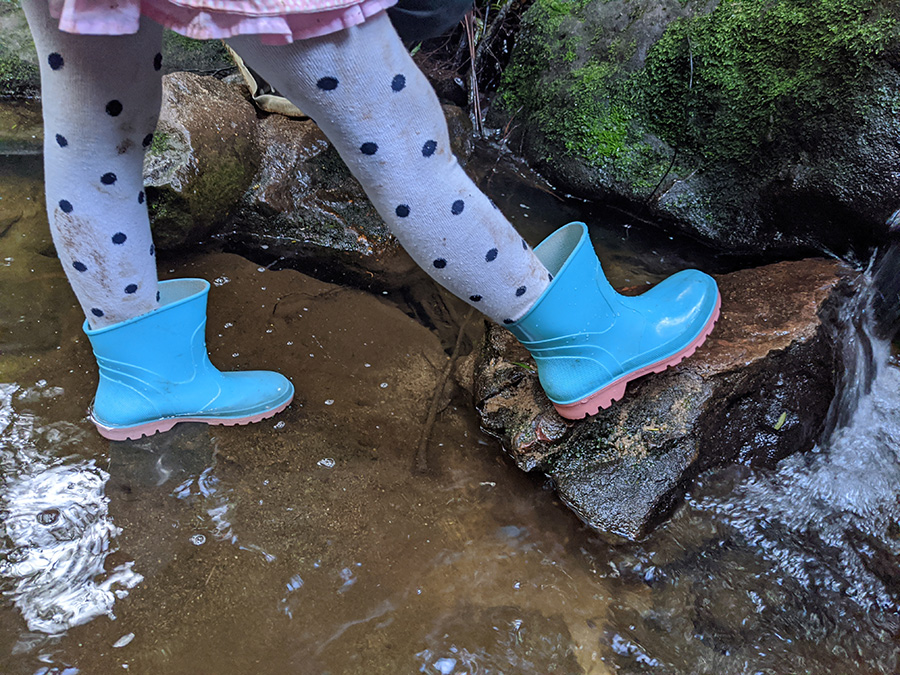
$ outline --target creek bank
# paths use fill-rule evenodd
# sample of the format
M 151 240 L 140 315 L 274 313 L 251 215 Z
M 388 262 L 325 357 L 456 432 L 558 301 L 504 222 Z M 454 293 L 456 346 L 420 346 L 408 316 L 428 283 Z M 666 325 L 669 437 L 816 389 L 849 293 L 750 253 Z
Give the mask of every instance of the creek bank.
M 636 540 L 671 512 L 700 471 L 734 462 L 771 465 L 787 455 L 810 449 L 821 433 L 835 389 L 838 354 L 831 331 L 831 313 L 847 294 L 849 270 L 839 262 L 811 259 L 744 270 L 717 277 L 722 297 L 722 313 L 715 330 L 694 356 L 675 367 L 629 384 L 625 398 L 590 419 L 570 423 L 558 415 L 540 388 L 530 355 L 506 331 L 491 325 L 475 368 L 476 405 L 483 429 L 499 438 L 505 449 L 523 471 L 540 470 L 553 479 L 561 499 L 593 529 Z
M 708 0 L 538 0 L 525 12 L 499 98 L 520 135 L 516 147 L 556 184 L 584 198 L 616 201 L 735 253 L 766 253 L 770 260 L 809 251 L 864 249 L 885 235 L 884 223 L 900 202 L 896 168 L 900 159 L 900 128 L 896 123 L 900 86 L 900 10 L 888 0 L 825 0 L 800 6 L 788 0 L 739 2 Z

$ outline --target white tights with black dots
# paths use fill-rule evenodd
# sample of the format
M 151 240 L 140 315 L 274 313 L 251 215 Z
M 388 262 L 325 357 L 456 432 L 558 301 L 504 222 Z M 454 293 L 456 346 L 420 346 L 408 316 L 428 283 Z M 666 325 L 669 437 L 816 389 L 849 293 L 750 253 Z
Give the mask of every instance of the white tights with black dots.
M 71 285 L 93 329 L 100 328 L 144 314 L 158 307 L 156 266 L 142 179 L 143 153 L 151 143 L 161 103 L 161 26 L 143 18 L 139 34 L 128 36 L 95 36 L 73 35 L 59 31 L 58 22 L 49 16 L 46 0 L 24 0 L 23 5 L 39 55 L 45 136 L 44 149 L 46 203 L 53 242 Z
M 263 46 L 257 36 L 239 36 L 226 41 L 257 72 L 319 125 L 329 138 L 396 237 L 413 258 L 432 278 L 497 322 L 511 323 L 523 316 L 549 284 L 549 273 L 503 215 L 468 177 L 451 152 L 446 122 L 434 91 L 408 53 L 383 11 L 360 25 L 326 36 L 282 46 Z
M 361 24 L 337 33 L 284 46 L 263 46 L 257 36 L 239 36 L 228 41 L 247 63 L 318 123 L 328 136 L 406 250 L 437 281 L 497 322 L 510 323 L 525 314 L 549 284 L 549 274 L 511 225 L 469 179 L 450 150 L 446 121 L 434 92 L 405 49 L 384 12 Z M 152 140 L 161 99 L 161 27 L 143 18 L 138 35 L 114 37 L 72 35 L 60 32 L 48 14 L 46 0 L 23 1 L 41 61 L 45 136 L 45 177 L 49 218 L 57 253 L 93 329 L 136 317 L 158 307 L 156 267 L 142 182 L 142 156 Z

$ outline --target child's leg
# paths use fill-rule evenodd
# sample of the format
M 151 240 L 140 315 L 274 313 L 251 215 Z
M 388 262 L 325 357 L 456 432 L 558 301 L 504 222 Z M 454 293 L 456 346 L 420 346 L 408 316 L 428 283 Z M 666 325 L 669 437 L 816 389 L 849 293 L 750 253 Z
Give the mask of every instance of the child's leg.
M 100 328 L 138 316 L 158 307 L 156 267 L 142 178 L 143 155 L 152 140 L 161 102 L 161 26 L 143 19 L 140 32 L 130 36 L 87 36 L 62 33 L 48 13 L 47 0 L 24 0 L 23 4 L 40 58 L 45 141 L 44 148 L 46 199 L 51 231 L 58 255 L 74 291 L 92 327 Z
M 406 250 L 434 279 L 496 321 L 511 323 L 523 315 L 547 287 L 550 275 L 516 231 L 467 176 L 451 152 L 445 118 L 432 88 L 410 57 L 384 12 L 358 26 L 321 38 L 301 41 L 285 46 L 263 46 L 257 36 L 238 36 L 227 41 L 244 60 L 285 96 L 313 118 L 326 133 Z

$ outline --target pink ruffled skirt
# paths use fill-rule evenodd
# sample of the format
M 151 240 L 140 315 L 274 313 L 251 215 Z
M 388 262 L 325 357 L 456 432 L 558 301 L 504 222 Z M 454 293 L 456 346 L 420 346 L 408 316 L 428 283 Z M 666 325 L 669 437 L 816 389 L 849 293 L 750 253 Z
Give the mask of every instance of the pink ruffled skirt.
M 59 19 L 59 30 L 71 33 L 93 35 L 126 35 L 137 33 L 141 14 L 187 37 L 198 39 L 220 39 L 242 34 L 258 34 L 264 44 L 277 45 L 329 34 L 357 24 L 395 4 L 398 0 L 48 0 L 52 17 Z

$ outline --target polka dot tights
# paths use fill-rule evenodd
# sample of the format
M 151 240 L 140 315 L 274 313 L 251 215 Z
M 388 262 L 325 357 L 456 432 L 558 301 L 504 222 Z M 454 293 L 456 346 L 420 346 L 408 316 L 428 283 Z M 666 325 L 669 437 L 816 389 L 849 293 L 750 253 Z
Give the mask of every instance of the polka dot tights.
M 156 265 L 142 180 L 143 155 L 152 140 L 160 106 L 161 92 L 161 27 L 145 19 L 138 34 L 130 36 L 85 36 L 62 33 L 49 15 L 45 0 L 26 0 L 23 4 L 40 58 L 45 137 L 44 144 L 46 203 L 55 248 L 72 287 L 92 327 L 97 329 L 141 315 L 158 307 Z
M 403 246 L 431 277 L 495 321 L 510 323 L 524 315 L 549 284 L 549 273 L 497 208 L 470 180 L 451 152 L 445 118 L 434 92 L 405 49 L 384 12 L 362 24 L 331 35 L 280 46 L 263 45 L 257 36 L 238 36 L 227 41 L 255 71 L 313 119 L 327 135 Z

